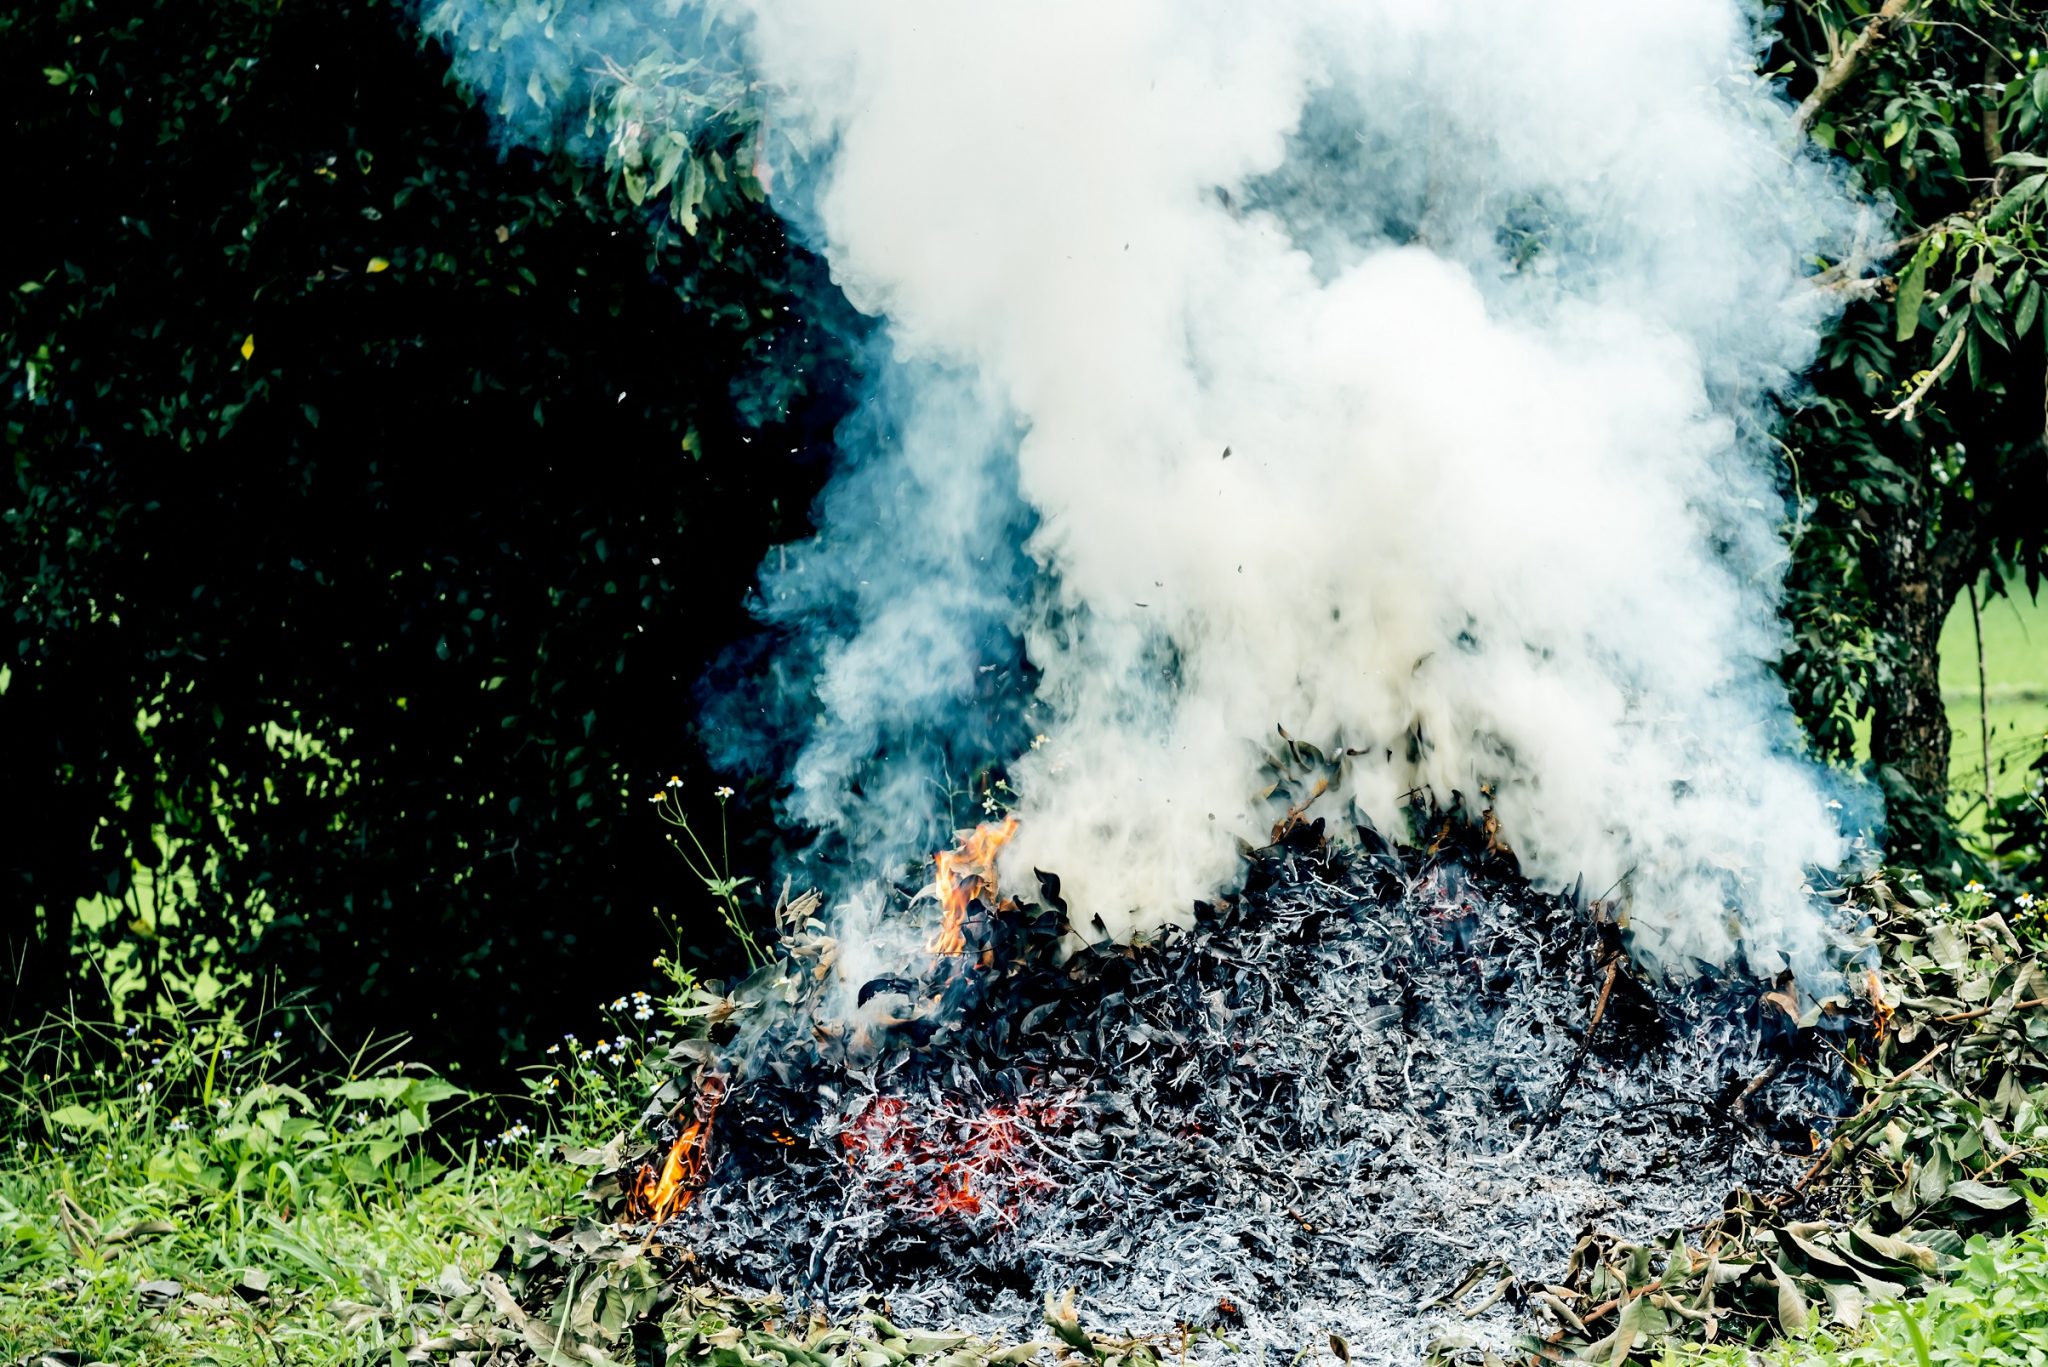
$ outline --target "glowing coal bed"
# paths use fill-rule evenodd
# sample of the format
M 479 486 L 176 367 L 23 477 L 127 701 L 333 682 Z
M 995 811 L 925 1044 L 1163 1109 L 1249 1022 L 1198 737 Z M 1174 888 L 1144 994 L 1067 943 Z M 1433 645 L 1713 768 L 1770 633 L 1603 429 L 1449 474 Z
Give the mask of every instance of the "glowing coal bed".
M 1429 852 L 1377 842 L 1333 852 L 1309 829 L 1255 858 L 1247 890 L 1159 945 L 1098 946 L 1061 961 L 1056 885 L 1045 907 L 969 905 L 961 954 L 934 954 L 923 977 L 876 979 L 843 998 L 831 991 L 838 945 L 813 935 L 745 989 L 754 1022 L 656 1100 L 657 1138 L 670 1150 L 697 1125 L 683 1158 L 694 1194 L 647 1223 L 653 1238 L 688 1250 L 698 1275 L 836 1313 L 878 1306 L 909 1327 L 1030 1335 L 1047 1293 L 1077 1287 L 1084 1323 L 1129 1334 L 1215 1328 L 1236 1345 L 1288 1356 L 1335 1330 L 1365 1359 L 1406 1359 L 1446 1331 L 1504 1347 L 1524 1324 L 1525 1292 L 1559 1279 L 1576 1240 L 1591 1227 L 1641 1238 L 1708 1220 L 1732 1190 L 1784 1190 L 1847 1101 L 1847 1083 L 1823 1029 L 1797 1029 L 1770 985 L 1735 977 L 1650 985 L 1619 954 L 1624 937 L 1574 897 L 1539 894 L 1475 833 Z M 659 1182 L 663 1146 L 625 1184 Z

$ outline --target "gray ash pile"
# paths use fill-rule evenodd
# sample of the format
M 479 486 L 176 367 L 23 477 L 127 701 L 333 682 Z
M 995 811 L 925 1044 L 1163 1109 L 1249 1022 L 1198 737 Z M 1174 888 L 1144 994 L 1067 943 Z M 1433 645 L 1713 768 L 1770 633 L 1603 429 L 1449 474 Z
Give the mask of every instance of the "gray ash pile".
M 1797 1029 L 1786 990 L 1735 977 L 1649 984 L 1629 967 L 1622 932 L 1577 896 L 1540 893 L 1477 833 L 1450 831 L 1433 848 L 1391 847 L 1370 833 L 1338 850 L 1305 825 L 1255 859 L 1245 891 L 1159 944 L 1058 953 L 1065 920 L 1052 879 L 1042 905 L 985 906 L 966 877 L 958 953 L 935 953 L 921 978 L 883 977 L 836 995 L 836 944 L 821 935 L 789 937 L 787 957 L 735 996 L 756 1003 L 649 1112 L 662 1147 L 623 1172 L 626 1218 L 647 1218 L 653 1237 L 688 1249 L 702 1275 L 837 1312 L 882 1303 L 900 1324 L 989 1332 L 1029 1333 L 1047 1293 L 1075 1286 L 1089 1322 L 1126 1333 L 1215 1328 L 1235 1343 L 1290 1353 L 1336 1330 L 1366 1359 L 1407 1357 L 1448 1328 L 1495 1345 L 1513 1339 L 1527 1292 L 1559 1277 L 1578 1237 L 1592 1227 L 1640 1238 L 1711 1219 L 1731 1191 L 1783 1189 L 1845 1104 L 1849 1085 L 1822 1026 Z

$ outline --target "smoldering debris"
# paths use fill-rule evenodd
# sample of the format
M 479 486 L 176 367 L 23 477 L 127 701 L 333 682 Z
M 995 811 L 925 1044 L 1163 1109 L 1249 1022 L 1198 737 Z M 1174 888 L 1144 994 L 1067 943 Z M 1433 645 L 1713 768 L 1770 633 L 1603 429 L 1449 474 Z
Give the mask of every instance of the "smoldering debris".
M 1290 1354 L 1334 1329 L 1365 1359 L 1408 1356 L 1447 1329 L 1504 1345 L 1589 1227 L 1638 1238 L 1707 1221 L 1732 1190 L 1774 1191 L 1794 1180 L 1848 1098 L 1848 1080 L 1824 1036 L 1846 1020 L 1743 977 L 1654 985 L 1634 972 L 1600 904 L 1536 891 L 1476 832 L 1450 831 L 1429 848 L 1390 847 L 1369 832 L 1341 851 L 1323 846 L 1318 822 L 1257 857 L 1242 896 L 1198 911 L 1192 927 L 1152 946 L 1097 945 L 1062 962 L 1056 882 L 1039 905 L 969 908 L 963 954 L 933 954 L 921 976 L 879 978 L 848 997 L 829 990 L 838 946 L 823 935 L 792 937 L 792 954 L 734 994 L 741 1012 L 650 1112 L 662 1144 L 643 1163 L 656 1168 L 706 1088 L 723 1099 L 694 1205 L 648 1232 L 690 1252 L 701 1275 L 835 1313 L 882 1303 L 897 1322 L 992 1334 L 1030 1330 L 1048 1293 L 1074 1285 L 1089 1322 L 1134 1335 L 1189 1325 Z M 748 1028 L 746 1001 L 773 1002 Z M 850 1019 L 832 1018 L 836 1001 L 858 1001 Z

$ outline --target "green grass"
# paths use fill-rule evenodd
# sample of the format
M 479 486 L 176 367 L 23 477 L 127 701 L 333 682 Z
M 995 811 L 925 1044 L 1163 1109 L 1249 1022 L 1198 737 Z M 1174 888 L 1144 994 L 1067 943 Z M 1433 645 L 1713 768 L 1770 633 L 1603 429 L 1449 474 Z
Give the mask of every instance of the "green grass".
M 436 1325 L 437 1291 L 474 1285 L 518 1225 L 544 1225 L 575 1209 L 585 1173 L 549 1157 L 553 1147 L 519 1125 L 489 1138 L 452 1139 L 454 1120 L 497 1118 L 497 1102 L 478 1099 L 393 1057 L 355 1059 L 324 1078 L 293 1068 L 271 1047 L 233 1047 L 240 1031 L 175 1022 L 124 1032 L 70 1027 L 0 1045 L 0 1363 L 59 1353 L 58 1361 L 153 1364 L 394 1364 Z M 617 1118 L 611 1100 L 557 1111 L 592 1125 Z
M 2044 733 L 2048 733 L 2048 596 L 2038 603 L 2029 599 L 2021 586 L 2010 595 L 1981 604 L 1987 707 L 1982 715 L 1989 721 L 1992 787 L 1999 797 L 2010 796 L 2023 788 L 2027 768 L 2042 751 Z M 1975 635 L 1966 598 L 1950 615 L 1941 638 L 1941 685 L 1953 732 L 1950 774 L 1952 803 L 1958 810 L 1975 800 L 1970 825 L 1980 824 L 1985 770 Z
M 1762 1355 L 1736 1345 L 1707 1350 L 1672 1349 L 1662 1359 L 1673 1367 L 1747 1367 L 1759 1361 L 1779 1367 L 1966 1367 L 2048 1367 L 2048 1238 L 2038 1229 L 2003 1239 L 1973 1238 L 1945 1284 L 1933 1286 L 1925 1297 L 1874 1306 L 1859 1333 L 1819 1332 L 1806 1341 L 1783 1341 Z
M 1993 601 L 1980 598 L 1985 670 L 1984 707 L 1980 708 L 1976 637 L 1967 598 L 1960 599 L 1946 621 L 1940 643 L 1942 692 L 1951 727 L 1950 808 L 1966 832 L 1981 833 L 1984 813 L 1984 721 L 1989 723 L 1991 785 L 1996 798 L 2007 798 L 2025 789 L 2028 768 L 2048 744 L 2048 594 L 2039 603 L 2028 599 L 2023 587 Z M 1868 717 L 1854 722 L 1858 756 L 1867 760 L 1870 728 Z

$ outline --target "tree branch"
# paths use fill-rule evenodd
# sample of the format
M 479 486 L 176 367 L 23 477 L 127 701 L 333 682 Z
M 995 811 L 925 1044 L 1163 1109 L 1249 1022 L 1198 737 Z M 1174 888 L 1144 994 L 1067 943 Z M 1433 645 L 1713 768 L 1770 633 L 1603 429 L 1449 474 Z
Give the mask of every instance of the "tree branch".
M 2005 193 L 2013 168 L 1999 164 L 2005 153 L 2002 137 L 2000 112 L 1995 104 L 1981 112 L 1983 152 L 1993 177 L 1989 194 L 1994 202 Z M 1986 56 L 1983 66 L 1983 83 L 1988 88 L 1997 89 L 1998 70 L 1996 62 L 2004 56 L 1994 51 Z
M 1937 537 L 1928 557 L 1928 572 L 1935 589 L 1943 597 L 1944 611 L 1952 602 L 1959 585 L 1966 582 L 1974 584 L 1977 577 L 1980 542 L 1982 538 L 1981 516 L 1975 504 L 1951 497 L 1943 499 L 1939 514 L 1945 528 Z
M 1966 323 L 1957 329 L 1956 336 L 1948 350 L 1932 369 L 1927 373 L 1902 402 L 1879 415 L 1886 420 L 1900 419 L 1909 422 L 1914 419 L 1919 404 L 1956 362 L 1962 352 L 1970 329 Z
M 1802 133 L 1809 127 L 1815 117 L 1857 73 L 1871 48 L 1881 39 L 1888 25 L 1902 16 L 1914 5 L 1915 0 L 1887 0 L 1852 42 L 1833 59 L 1812 90 L 1794 112 L 1795 128 Z

